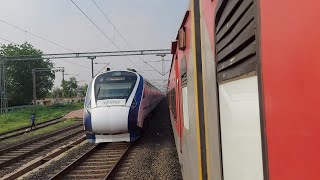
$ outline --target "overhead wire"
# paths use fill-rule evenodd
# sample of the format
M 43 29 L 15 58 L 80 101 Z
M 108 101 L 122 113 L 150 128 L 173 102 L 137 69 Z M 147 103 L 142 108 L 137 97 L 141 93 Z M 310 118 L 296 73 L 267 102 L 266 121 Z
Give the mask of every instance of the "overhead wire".
M 20 30 L 24 32 L 25 34 L 27 33 L 36 37 L 43 40 L 48 42 L 52 44 L 68 51 L 75 52 L 75 51 L 61 45 L 59 45 L 59 44 L 48 39 L 36 34 L 31 32 L 16 25 L 10 23 L 1 19 L 0 18 L 0 22 L 4 23 L 10 26 Z M 87 69 L 91 69 L 90 68 L 77 63 L 74 63 L 68 60 L 65 60 L 65 61 L 70 63 L 76 65 L 87 68 Z M 4 40 L 10 42 L 10 41 L 3 39 Z M 16 44 L 18 44 L 17 42 Z
M 63 60 L 65 61 L 75 65 L 80 66 L 87 69 L 91 69 L 89 67 L 76 63 L 73 62 L 65 59 Z
M 110 63 L 106 65 L 99 71 L 97 71 L 99 72 L 95 74 L 99 74 L 101 72 L 108 66 L 112 68 L 114 68 L 110 65 L 111 61 Z
M 116 32 L 117 32 L 127 45 L 130 49 L 132 49 L 129 44 L 125 37 L 120 33 L 118 29 L 107 16 L 106 14 L 99 6 L 94 0 L 91 0 L 95 5 L 98 9 L 103 15 L 112 26 Z M 149 65 L 150 67 L 156 71 L 161 74 L 161 73 L 157 71 L 154 67 L 149 64 L 140 57 L 139 58 L 145 62 L 145 64 Z
M 77 4 L 72 0 L 70 0 L 76 7 L 90 22 L 105 36 L 117 49 L 121 51 L 121 47 L 120 49 L 119 47 L 105 32 L 91 19 Z M 130 58 L 128 58 L 131 63 L 135 66 L 138 67 Z
M 98 74 L 102 71 L 108 66 L 111 67 L 110 62 L 111 64 L 111 60 L 109 63 L 108 61 L 104 67 L 103 65 L 103 69 L 102 67 L 98 72 L 99 73 L 95 73 Z
M 27 33 L 39 38 L 45 41 L 50 42 L 50 43 L 55 45 L 66 50 L 74 52 L 74 51 L 68 48 L 58 44 L 58 43 L 52 41 L 48 39 L 36 34 L 24 29 L 20 27 L 7 22 L 8 21 L 5 21 L 1 19 L 0 18 L 0 22 L 2 22 L 6 24 L 22 31 L 25 33 Z
M 95 5 L 98 9 L 103 15 L 106 19 L 112 26 L 114 29 L 120 36 L 124 41 L 128 47 L 132 50 L 132 49 L 129 44 L 125 37 L 120 33 L 118 29 L 112 22 L 108 17 L 106 14 L 99 6 L 94 0 L 91 0 Z M 139 60 L 140 59 L 147 65 L 157 72 L 162 75 L 160 72 L 146 61 L 139 56 Z M 150 78 L 149 74 L 148 75 Z
M 95 5 L 98 9 L 103 15 L 112 26 L 116 32 L 120 35 L 120 37 L 126 41 L 127 45 L 128 45 L 127 41 L 126 40 L 123 36 L 118 30 L 115 26 L 103 11 L 99 6 L 94 0 L 91 0 Z

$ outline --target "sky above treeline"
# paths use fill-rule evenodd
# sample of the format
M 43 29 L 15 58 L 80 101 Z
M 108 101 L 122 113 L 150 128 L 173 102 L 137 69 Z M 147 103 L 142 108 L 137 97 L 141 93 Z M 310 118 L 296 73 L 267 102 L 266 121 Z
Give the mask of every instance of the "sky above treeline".
M 170 48 L 171 41 L 175 39 L 177 32 L 188 6 L 189 0 L 71 0 L 0 0 L 0 43 L 7 44 L 11 42 L 19 44 L 27 42 L 46 53 L 88 52 L 101 51 L 131 50 L 148 49 L 165 49 Z M 121 70 L 129 68 L 134 68 L 140 70 L 145 77 L 150 80 L 154 80 L 155 84 L 163 84 L 162 79 L 167 79 L 168 75 L 162 76 L 146 65 L 143 61 L 149 61 L 151 65 L 161 72 L 161 62 L 151 62 L 162 59 L 157 56 L 133 56 L 131 57 L 105 57 L 97 58 L 94 62 L 101 63 L 110 63 L 109 68 L 117 70 Z M 66 60 L 52 60 L 56 67 L 65 67 L 66 79 L 74 75 L 78 80 L 80 84 L 89 83 L 91 79 L 91 64 L 89 60 L 85 59 L 70 59 Z M 76 6 L 76 5 L 94 21 L 99 27 L 112 41 L 102 34 Z M 104 70 L 106 64 L 94 64 L 94 74 Z M 61 81 L 62 75 L 57 73 L 56 76 L 55 86 L 59 86 Z M 169 71 L 171 62 L 166 61 L 166 72 Z M 40 36 L 48 40 L 48 41 L 38 38 L 30 33 Z M 107 16 L 116 28 L 116 31 L 112 25 L 106 18 Z M 9 25 L 7 23 L 17 26 L 22 29 L 15 28 Z M 99 11 L 98 7 L 105 13 L 106 17 Z M 171 60 L 171 56 L 166 56 L 165 60 Z M 62 48 L 49 42 L 50 41 L 62 46 Z M 113 41 L 119 48 L 119 49 L 111 42 Z

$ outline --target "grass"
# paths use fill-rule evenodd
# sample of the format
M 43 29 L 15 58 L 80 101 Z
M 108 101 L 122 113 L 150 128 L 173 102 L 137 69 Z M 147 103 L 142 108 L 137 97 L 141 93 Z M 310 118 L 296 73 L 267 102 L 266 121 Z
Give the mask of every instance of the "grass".
M 12 112 L 5 114 L 1 114 L 0 117 L 0 133 L 5 132 L 27 126 L 31 125 L 31 121 L 30 118 L 32 111 L 33 113 L 33 108 L 25 108 L 27 109 L 22 109 Z M 68 113 L 71 111 L 76 110 L 83 108 L 83 104 L 81 103 L 76 103 L 72 104 L 65 105 L 51 106 L 37 106 L 36 117 L 36 124 L 42 122 L 59 117 Z
M 77 119 L 71 118 L 50 126 L 48 126 L 44 128 L 33 131 L 29 133 L 25 133 L 23 137 L 19 138 L 15 138 L 11 140 L 7 141 L 11 143 L 19 141 L 23 138 L 31 137 L 39 135 L 44 134 L 58 130 L 63 128 L 77 123 Z

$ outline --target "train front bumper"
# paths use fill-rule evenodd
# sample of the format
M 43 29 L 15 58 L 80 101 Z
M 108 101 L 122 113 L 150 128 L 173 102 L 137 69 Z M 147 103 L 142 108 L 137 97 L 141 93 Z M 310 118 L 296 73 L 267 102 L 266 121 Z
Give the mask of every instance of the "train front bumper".
M 131 107 L 123 106 L 111 106 L 109 107 L 97 107 L 92 109 L 91 116 L 92 129 L 92 133 L 96 134 L 105 135 L 119 134 L 124 133 L 128 133 L 128 116 L 130 108 Z

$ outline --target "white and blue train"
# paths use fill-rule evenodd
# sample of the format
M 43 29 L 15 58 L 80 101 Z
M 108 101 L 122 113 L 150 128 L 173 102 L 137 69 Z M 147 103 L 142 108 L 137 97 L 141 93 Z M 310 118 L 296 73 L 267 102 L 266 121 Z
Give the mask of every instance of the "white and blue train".
M 128 142 L 137 140 L 140 136 L 140 132 L 145 119 L 164 97 L 163 93 L 153 86 L 138 73 L 131 71 L 109 71 L 95 76 L 88 87 L 84 107 L 84 128 L 86 132 L 87 139 L 91 142 L 95 143 L 106 142 L 113 142 L 124 141 Z

